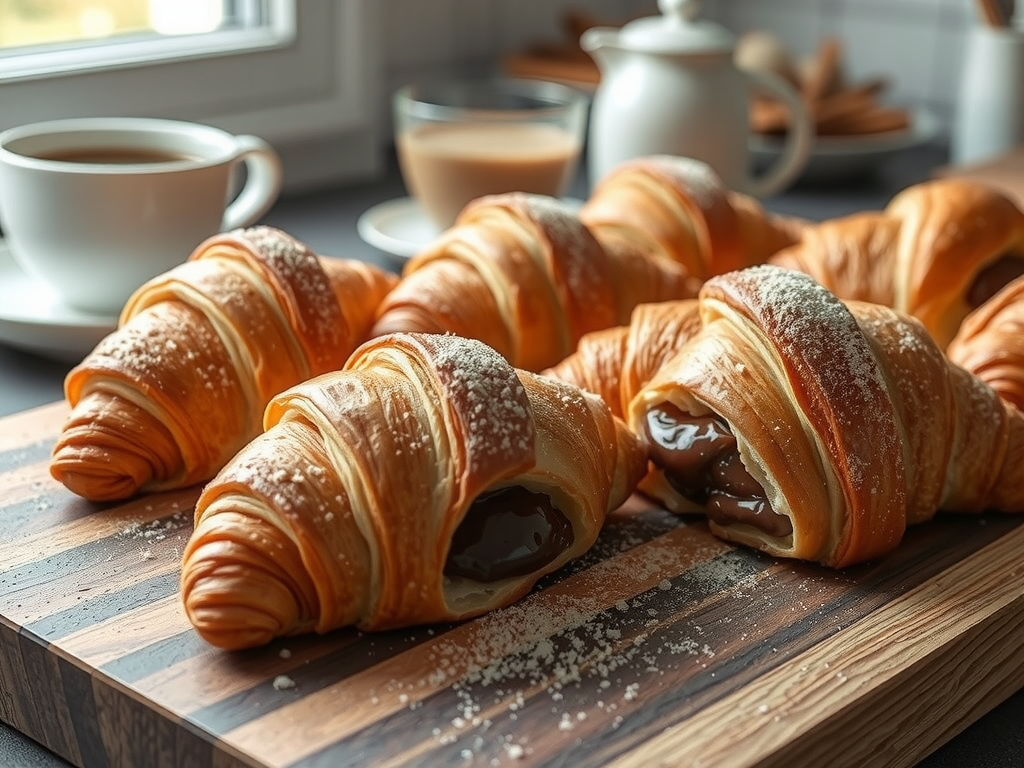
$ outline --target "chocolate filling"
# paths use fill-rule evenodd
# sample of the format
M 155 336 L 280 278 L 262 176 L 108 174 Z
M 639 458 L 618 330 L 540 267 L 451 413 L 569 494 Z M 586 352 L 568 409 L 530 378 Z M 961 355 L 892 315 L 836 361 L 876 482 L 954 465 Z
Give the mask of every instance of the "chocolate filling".
M 486 583 L 530 574 L 550 563 L 570 546 L 573 540 L 572 526 L 563 513 L 554 506 L 547 495 L 512 486 L 481 495 L 473 503 L 453 536 L 444 574 Z
M 692 416 L 670 403 L 663 403 L 648 411 L 645 425 L 652 462 L 662 469 L 669 484 L 689 500 L 704 505 L 708 517 L 720 524 L 741 523 L 755 527 L 771 536 L 782 537 L 792 535 L 792 523 L 788 517 L 776 513 L 770 506 L 763 489 L 742 464 L 735 437 L 725 422 L 718 415 Z
M 1024 274 L 1024 257 L 1014 254 L 1006 254 L 984 267 L 977 275 L 966 293 L 966 301 L 971 308 L 977 308 L 990 299 L 1004 287 L 1018 277 Z

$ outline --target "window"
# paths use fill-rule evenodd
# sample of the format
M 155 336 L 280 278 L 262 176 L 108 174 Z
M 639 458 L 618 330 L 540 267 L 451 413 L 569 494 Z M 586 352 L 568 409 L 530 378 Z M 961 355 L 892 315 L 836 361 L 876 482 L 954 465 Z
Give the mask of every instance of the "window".
M 9 53 L 22 49 L 58 46 L 73 48 L 133 37 L 149 37 L 200 34 L 245 24 L 245 16 L 259 8 L 259 3 L 226 3 L 221 0 L 85 0 L 0 0 L 0 48 Z
M 282 151 L 289 187 L 373 171 L 378 163 L 373 100 L 377 67 L 370 65 L 377 28 L 372 0 L 89 0 L 0 0 L 0 129 L 27 122 L 65 117 L 117 114 L 170 117 L 211 123 L 233 132 L 259 134 Z M 14 6 L 39 12 L 63 5 L 77 11 L 95 9 L 61 26 L 38 22 L 17 29 L 2 16 Z M 303 161 L 303 153 L 317 152 L 318 162 Z M 324 143 L 333 149 L 323 156 Z
M 294 9 L 289 3 L 271 3 L 261 0 L 33 0 L 0 0 L 0 77 L 10 80 L 130 66 L 201 56 L 217 55 L 232 51 L 250 51 L 280 47 L 295 40 Z

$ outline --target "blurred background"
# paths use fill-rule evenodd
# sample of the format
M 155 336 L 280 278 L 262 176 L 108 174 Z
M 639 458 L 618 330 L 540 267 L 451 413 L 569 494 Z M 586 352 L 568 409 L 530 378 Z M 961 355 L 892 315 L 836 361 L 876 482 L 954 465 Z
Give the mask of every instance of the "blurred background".
M 380 160 L 367 160 L 366 148 L 387 148 L 391 136 L 387 96 L 401 84 L 420 77 L 454 71 L 499 69 L 538 54 L 571 56 L 576 34 L 586 24 L 618 25 L 633 18 L 659 13 L 656 2 L 621 0 L 301 0 L 0 0 L 0 124 L 0 128 L 32 120 L 102 111 L 205 119 L 228 129 L 260 133 L 283 149 L 292 186 L 380 173 Z M 947 136 L 954 114 L 965 43 L 970 29 L 982 23 L 974 0 L 706 0 L 700 5 L 702 17 L 720 22 L 738 35 L 760 29 L 774 34 L 796 58 L 812 56 L 825 38 L 840 42 L 842 75 L 850 81 L 884 77 L 883 101 L 912 110 L 928 109 Z M 230 70 L 223 82 L 197 74 L 226 62 L 228 50 L 202 54 L 171 48 L 184 75 L 180 80 L 151 79 L 119 80 L 115 92 L 98 73 L 116 71 L 118 63 L 80 56 L 58 73 L 38 65 L 59 60 L 60 50 L 78 45 L 113 49 L 113 42 L 132 42 L 134 74 L 146 64 L 139 57 L 148 40 L 219 38 L 230 32 L 262 25 L 280 30 L 275 42 L 262 44 L 282 60 L 288 50 L 312 51 L 293 69 L 275 63 L 270 76 L 251 69 L 257 88 L 244 80 L 247 70 Z M 344 136 L 357 150 L 345 153 L 338 148 L 337 136 Z M 336 73 L 334 79 L 317 80 L 317 67 Z M 303 160 L 300 144 L 307 145 L 317 161 Z M 324 41 L 316 29 L 335 30 L 334 40 Z M 60 83 L 74 83 L 75 90 L 61 90 Z M 99 96 L 85 95 L 98 82 Z M 277 108 L 291 115 L 287 120 L 272 110 Z M 38 94 L 49 76 L 58 75 Z M 191 101 L 180 94 L 198 92 Z M 19 70 L 19 61 L 33 66 Z
M 754 30 L 771 31 L 797 56 L 812 56 L 823 38 L 836 37 L 842 44 L 845 75 L 855 80 L 884 75 L 890 81 L 886 98 L 895 104 L 932 109 L 947 124 L 952 117 L 967 31 L 980 22 L 973 0 L 734 0 L 706 0 L 700 4 L 701 17 L 717 21 L 738 35 Z M 561 42 L 566 14 L 580 13 L 604 24 L 618 24 L 631 18 L 658 13 L 657 3 L 618 0 L 435 0 L 427 4 L 416 0 L 381 0 L 388 18 L 403 22 L 385 25 L 382 48 L 386 86 L 391 87 L 430 70 L 443 71 L 453 66 L 487 66 L 496 52 L 501 55 L 524 51 L 546 43 Z

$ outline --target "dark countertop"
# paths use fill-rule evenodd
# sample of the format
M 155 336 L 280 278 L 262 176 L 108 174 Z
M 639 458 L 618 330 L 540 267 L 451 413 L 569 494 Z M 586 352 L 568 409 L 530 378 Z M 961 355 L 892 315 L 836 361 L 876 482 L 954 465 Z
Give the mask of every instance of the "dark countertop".
M 372 205 L 406 194 L 393 165 L 382 180 L 285 197 L 262 220 L 293 234 L 321 254 L 367 260 L 398 272 L 402 261 L 365 244 L 356 233 L 356 222 L 360 214 Z M 802 184 L 764 203 L 769 210 L 818 220 L 881 207 L 901 188 L 929 177 L 933 168 L 945 164 L 948 154 L 943 146 L 928 146 L 898 155 L 862 177 L 824 185 Z M 1020 691 L 920 763 L 920 768 L 1007 768 L 1024 764 L 1024 731 L 1019 725 L 1024 719 L 1024 691 Z M 0 416 L 56 401 L 62 397 L 62 380 L 70 365 L 56 362 L 0 344 Z M 65 768 L 68 764 L 0 722 L 0 765 L 4 768 Z M 570 194 L 581 199 L 588 193 L 584 177 L 578 178 Z

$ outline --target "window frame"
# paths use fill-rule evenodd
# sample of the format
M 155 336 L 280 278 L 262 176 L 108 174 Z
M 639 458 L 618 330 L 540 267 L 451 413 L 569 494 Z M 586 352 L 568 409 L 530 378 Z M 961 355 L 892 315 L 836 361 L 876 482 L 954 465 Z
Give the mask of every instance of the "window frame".
M 223 36 L 231 43 L 212 51 L 180 51 L 179 55 L 148 60 L 128 57 L 118 65 L 84 66 L 71 72 L 0 78 L 0 130 L 24 123 L 60 118 L 111 115 L 154 116 L 207 122 L 232 132 L 257 134 L 277 147 L 285 157 L 287 178 L 289 149 L 305 143 L 348 136 L 367 147 L 376 131 L 373 97 L 381 76 L 373 60 L 378 28 L 373 0 L 268 0 L 274 34 L 250 34 L 248 44 L 239 49 L 240 37 Z M 349 152 L 341 162 L 341 166 L 330 173 L 338 178 L 370 172 L 378 163 L 365 152 Z M 292 176 L 290 181 L 301 185 L 303 179 Z

